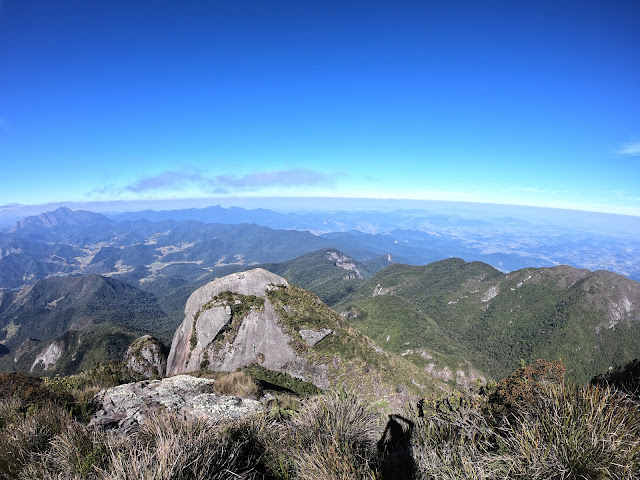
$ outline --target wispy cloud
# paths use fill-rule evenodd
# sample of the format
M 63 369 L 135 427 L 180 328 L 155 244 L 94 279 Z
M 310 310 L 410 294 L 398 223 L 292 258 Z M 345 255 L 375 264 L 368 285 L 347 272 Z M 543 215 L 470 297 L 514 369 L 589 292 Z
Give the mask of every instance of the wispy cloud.
M 514 191 L 524 193 L 544 193 L 547 191 L 538 187 L 530 186 L 523 187 L 517 186 L 511 186 L 507 188 L 511 191 Z
M 124 187 L 124 190 L 136 193 L 140 193 L 149 191 L 167 189 L 172 189 L 181 190 L 185 187 L 193 185 L 195 183 L 201 183 L 204 179 L 200 172 L 191 173 L 183 171 L 164 171 L 158 175 L 140 179 L 134 183 Z
M 296 168 L 296 169 L 264 171 L 258 171 L 239 176 L 227 175 L 221 175 L 213 177 L 210 182 L 214 189 L 237 190 L 250 191 L 268 187 L 329 186 L 334 184 L 337 175 L 332 175 L 308 169 Z
M 617 152 L 618 154 L 630 156 L 640 156 L 640 142 L 635 142 L 637 143 L 630 143 L 625 145 L 620 149 Z
M 94 189 L 86 194 L 93 198 L 116 198 L 132 194 L 142 194 L 164 192 L 178 193 L 183 192 L 197 192 L 207 194 L 228 194 L 236 192 L 250 192 L 276 188 L 293 189 L 300 187 L 332 187 L 335 183 L 336 179 L 344 174 L 329 174 L 305 168 L 292 168 L 294 169 L 256 171 L 240 175 L 227 174 L 211 176 L 196 170 L 168 170 L 153 176 L 141 178 L 123 187 L 112 185 L 104 185 Z

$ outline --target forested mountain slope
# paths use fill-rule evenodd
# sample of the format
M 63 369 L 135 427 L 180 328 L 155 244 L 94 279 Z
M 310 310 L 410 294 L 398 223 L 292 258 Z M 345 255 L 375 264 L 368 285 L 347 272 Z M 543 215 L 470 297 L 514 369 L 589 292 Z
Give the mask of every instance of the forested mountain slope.
M 364 283 L 336 306 L 337 310 L 350 318 L 354 325 L 370 336 L 384 348 L 406 355 L 420 365 L 435 363 L 437 367 L 455 368 L 466 360 L 493 377 L 505 376 L 523 362 L 531 362 L 538 358 L 563 359 L 572 377 L 584 381 L 614 365 L 623 364 L 640 354 L 640 284 L 625 277 L 605 271 L 592 272 L 565 266 L 546 268 L 531 268 L 503 274 L 488 265 L 477 262 L 467 263 L 459 259 L 449 259 L 423 266 L 392 265 Z

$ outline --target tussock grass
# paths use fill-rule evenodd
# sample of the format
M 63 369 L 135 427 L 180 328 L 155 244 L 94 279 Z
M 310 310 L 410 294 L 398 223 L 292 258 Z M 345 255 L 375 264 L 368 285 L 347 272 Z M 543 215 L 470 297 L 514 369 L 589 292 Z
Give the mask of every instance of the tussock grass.
M 515 475 L 536 479 L 601 478 L 631 479 L 640 477 L 640 406 L 621 393 L 607 388 L 566 386 L 561 385 L 546 387 L 544 394 L 538 395 L 534 406 L 525 410 L 511 423 L 503 427 L 506 448 L 512 451 L 517 460 Z
M 197 419 L 187 420 L 166 414 L 152 417 L 135 437 L 129 441 L 111 441 L 109 445 L 111 454 L 110 472 L 101 478 L 112 480 L 139 479 L 193 480 L 218 479 L 255 479 L 264 477 L 263 452 L 265 448 L 258 433 L 262 428 L 259 420 L 254 419 L 236 422 L 226 422 L 214 425 L 209 422 Z
M 51 439 L 62 431 L 71 419 L 70 415 L 61 407 L 53 402 L 36 405 L 32 405 L 25 409 L 23 401 L 17 398 L 0 400 L 0 479 L 3 475 L 10 478 L 17 476 L 22 468 L 29 463 L 39 454 L 47 450 Z
M 384 418 L 360 397 L 342 390 L 291 402 L 281 399 L 273 402 L 273 411 L 234 420 L 213 423 L 197 419 L 183 419 L 164 411 L 154 415 L 132 436 L 90 429 L 70 413 L 67 403 L 47 402 L 42 385 L 26 380 L 24 392 L 0 399 L 0 478 L 117 480 L 132 479 L 200 480 L 211 479 L 343 480 L 450 479 L 640 479 L 640 405 L 631 395 L 596 385 L 582 387 L 567 385 L 544 368 L 534 383 L 519 371 L 498 393 L 510 402 L 496 402 L 495 392 L 485 391 L 429 401 L 423 406 L 408 405 L 403 412 Z M 33 395 L 22 395 L 31 387 Z
M 262 388 L 254 379 L 242 371 L 234 372 L 218 377 L 215 381 L 213 390 L 216 394 L 220 395 L 235 396 L 245 398 L 259 398 L 262 394 Z
M 334 479 L 373 479 L 376 461 L 376 442 L 380 434 L 380 416 L 359 397 L 343 392 L 334 392 L 312 398 L 292 419 L 286 427 L 288 443 L 287 461 L 290 467 L 289 473 L 291 477 L 307 480 Z

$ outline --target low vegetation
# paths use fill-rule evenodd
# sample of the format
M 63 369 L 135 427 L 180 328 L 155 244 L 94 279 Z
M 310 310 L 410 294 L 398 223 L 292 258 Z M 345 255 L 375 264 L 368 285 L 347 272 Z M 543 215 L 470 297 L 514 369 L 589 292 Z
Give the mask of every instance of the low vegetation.
M 341 389 L 290 402 L 276 398 L 270 411 L 241 419 L 212 424 L 202 420 L 186 420 L 160 411 L 131 436 L 86 427 L 86 408 L 80 407 L 99 380 L 106 386 L 119 379 L 107 369 L 90 375 L 45 380 L 20 374 L 0 375 L 0 478 L 39 479 L 281 479 L 325 480 L 330 479 L 473 479 L 496 478 L 538 479 L 631 479 L 640 476 L 640 406 L 635 398 L 612 385 L 577 386 L 564 382 L 562 364 L 541 362 L 520 369 L 498 383 L 473 391 L 408 404 L 401 413 L 384 416 L 360 397 Z M 221 392 L 237 393 L 253 382 L 245 372 L 219 376 Z

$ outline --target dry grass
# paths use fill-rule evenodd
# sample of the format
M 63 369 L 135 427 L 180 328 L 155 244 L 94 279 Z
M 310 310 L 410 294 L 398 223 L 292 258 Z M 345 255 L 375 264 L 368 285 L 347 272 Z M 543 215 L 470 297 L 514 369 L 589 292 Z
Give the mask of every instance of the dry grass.
M 265 447 L 260 443 L 260 436 L 255 433 L 261 429 L 260 420 L 254 418 L 236 422 L 229 422 L 213 425 L 203 420 L 186 420 L 167 414 L 154 416 L 149 420 L 135 438 L 125 441 L 121 438 L 112 439 L 109 444 L 111 459 L 110 469 L 101 478 L 110 480 L 139 479 L 193 480 L 218 479 L 250 479 L 263 478 L 262 453 Z
M 202 420 L 186 420 L 164 412 L 151 417 L 136 434 L 127 436 L 90 429 L 72 417 L 64 405 L 48 402 L 37 384 L 23 383 L 35 387 L 33 396 L 11 396 L 0 400 L 0 478 L 98 480 L 150 479 L 185 480 L 226 479 L 334 480 L 457 479 L 640 479 L 640 405 L 629 396 L 611 389 L 539 382 L 531 396 L 504 415 L 504 404 L 494 405 L 488 395 L 465 396 L 428 403 L 421 417 L 417 408 L 407 408 L 403 414 L 384 418 L 354 394 L 331 392 L 298 403 L 274 402 L 274 414 L 267 413 L 213 424 Z M 240 375 L 227 375 L 233 388 L 244 383 Z
M 312 399 L 293 417 L 286 430 L 288 442 L 286 456 L 286 460 L 290 467 L 289 472 L 290 478 L 298 478 L 307 480 L 334 479 L 338 480 L 357 479 L 373 479 L 377 457 L 376 444 L 381 432 L 380 416 L 360 398 L 350 394 L 333 392 Z
M 62 431 L 72 419 L 65 409 L 54 403 L 43 403 L 39 405 L 32 405 L 25 409 L 23 402 L 17 398 L 0 400 L 0 476 L 10 477 L 16 477 L 24 466 L 28 464 L 41 453 L 48 449 L 50 440 Z
M 262 394 L 262 389 L 256 381 L 248 375 L 243 372 L 234 372 L 219 377 L 215 380 L 214 389 L 214 393 L 221 395 L 235 396 L 243 398 L 249 398 L 258 399 Z
M 485 405 L 474 402 L 451 402 L 445 406 L 441 405 L 416 423 L 417 427 L 411 440 L 413 458 L 416 463 L 415 478 L 461 479 L 515 478 L 536 480 L 549 479 L 629 479 L 640 478 L 640 407 L 624 394 L 612 390 L 593 387 L 568 387 L 561 384 L 539 385 L 537 394 L 530 398 L 526 407 L 522 407 L 511 415 L 494 417 Z
M 69 423 L 67 430 L 51 440 L 49 451 L 37 457 L 35 462 L 23 467 L 20 478 L 25 479 L 43 480 L 51 478 L 109 480 L 141 479 L 190 480 L 212 480 L 275 478 L 269 475 L 264 460 L 267 447 L 263 442 L 266 437 L 265 420 L 261 415 L 238 421 L 231 421 L 215 424 L 197 419 L 186 420 L 170 414 L 163 413 L 150 417 L 140 431 L 130 436 L 89 430 L 83 425 L 76 422 Z
M 512 423 L 505 427 L 505 445 L 517 459 L 515 475 L 536 479 L 594 478 L 631 479 L 640 477 L 640 406 L 622 393 L 605 388 L 568 386 L 562 385 L 547 387 L 543 395 L 539 395 L 534 406 L 525 411 Z

